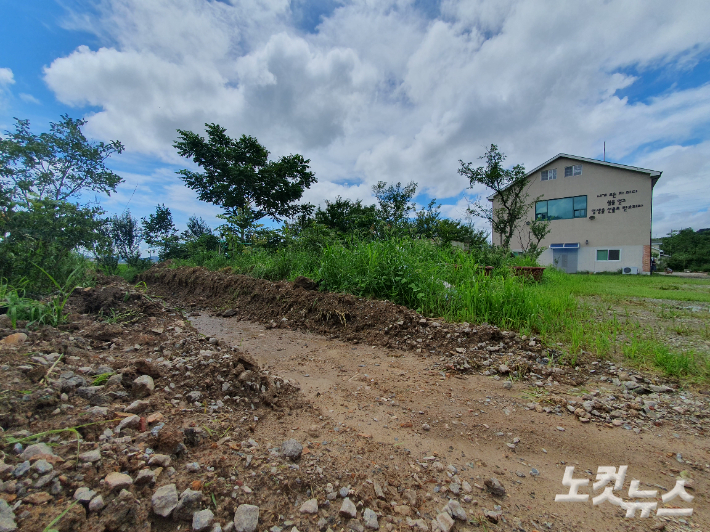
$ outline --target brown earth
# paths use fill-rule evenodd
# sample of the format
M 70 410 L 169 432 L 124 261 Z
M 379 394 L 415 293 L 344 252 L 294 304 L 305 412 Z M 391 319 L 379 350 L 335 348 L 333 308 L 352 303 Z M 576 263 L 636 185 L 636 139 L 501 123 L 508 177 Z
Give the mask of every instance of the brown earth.
M 8 501 L 20 530 L 42 530 L 70 504 L 77 489 L 85 486 L 103 497 L 104 508 L 98 512 L 77 504 L 54 527 L 63 530 L 189 530 L 195 510 L 210 508 L 225 531 L 240 503 L 260 506 L 259 529 L 363 530 L 366 508 L 377 513 L 380 530 L 429 530 L 449 500 L 459 501 L 467 516 L 453 525 L 455 530 L 699 530 L 710 530 L 707 490 L 710 470 L 706 432 L 708 397 L 614 365 L 584 359 L 575 367 L 559 366 L 557 352 L 533 339 L 485 325 L 452 324 L 430 319 L 391 303 L 318 292 L 307 281 L 276 283 L 207 270 L 159 267 L 145 273 L 146 291 L 113 279 L 102 279 L 96 288 L 77 291 L 70 301 L 70 322 L 59 328 L 23 329 L 29 338 L 15 345 L 0 345 L 0 420 L 6 443 L 0 473 L 0 497 Z M 555 495 L 569 491 L 561 482 L 566 467 L 574 465 L 574 477 L 595 480 L 598 467 L 629 465 L 623 488 L 614 494 L 627 500 L 630 480 L 640 479 L 640 490 L 658 490 L 658 506 L 693 507 L 693 517 L 624 519 L 624 510 L 609 504 L 555 502 Z M 40 439 L 52 445 L 53 472 L 41 472 L 37 465 L 24 474 L 13 441 L 51 430 Z M 200 492 L 166 519 L 153 513 L 150 499 L 159 487 L 175 483 L 179 495 L 188 488 Z M 659 498 L 682 477 L 694 501 L 663 504 Z M 303 444 L 303 454 L 295 462 L 280 454 L 281 443 L 292 438 Z M 111 491 L 107 475 L 114 470 L 129 474 L 133 483 Z M 81 453 L 99 449 L 100 461 L 77 460 L 77 434 L 56 429 L 78 427 Z M 340 516 L 341 489 L 358 507 L 355 520 Z M 316 516 L 299 512 L 301 505 L 313 497 L 319 502 Z M 495 477 L 507 492 L 496 497 L 485 483 Z M 95 388 L 91 386 L 97 372 L 117 375 Z M 169 456 L 169 464 L 148 463 L 156 452 Z M 140 380 L 151 377 L 156 387 L 148 396 Z M 590 486 L 580 488 L 580 493 L 598 495 Z M 0 338 L 15 333 L 4 325 Z M 439 528 L 449 527 L 449 520 L 441 516 Z M 128 419 L 128 425 L 116 433 L 120 421 Z

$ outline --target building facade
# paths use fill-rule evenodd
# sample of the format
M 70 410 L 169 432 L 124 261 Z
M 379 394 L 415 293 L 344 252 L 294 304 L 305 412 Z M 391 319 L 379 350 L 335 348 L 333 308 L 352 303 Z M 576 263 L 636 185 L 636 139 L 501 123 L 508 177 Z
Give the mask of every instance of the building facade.
M 541 264 L 554 266 L 570 273 L 616 271 L 621 269 L 628 273 L 650 273 L 652 200 L 654 187 L 662 172 L 563 154 L 559 154 L 527 173 L 529 200 L 536 200 L 510 244 L 511 251 L 522 251 L 527 248 L 530 238 L 529 224 L 533 219 L 549 220 L 550 233 L 539 243 L 546 248 L 538 260 Z M 495 210 L 499 205 L 495 195 L 490 198 Z M 493 243 L 500 243 L 500 236 L 493 232 Z

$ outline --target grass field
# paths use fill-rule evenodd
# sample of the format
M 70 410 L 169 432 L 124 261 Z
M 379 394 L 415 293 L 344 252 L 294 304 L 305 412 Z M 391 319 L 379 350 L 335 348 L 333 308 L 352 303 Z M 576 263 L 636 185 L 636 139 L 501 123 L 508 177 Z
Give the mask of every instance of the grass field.
M 537 335 L 549 344 L 558 344 L 568 364 L 576 364 L 580 357 L 623 358 L 636 366 L 655 369 L 687 381 L 710 381 L 710 356 L 707 306 L 710 301 L 710 280 L 683 279 L 663 276 L 571 275 L 552 269 L 546 269 L 542 282 L 536 283 L 513 275 L 511 265 L 532 265 L 529 259 L 512 258 L 495 251 L 465 253 L 457 249 L 435 246 L 427 241 L 412 239 L 352 242 L 347 245 L 337 243 L 314 249 L 288 248 L 274 252 L 261 249 L 253 249 L 229 259 L 208 254 L 200 260 L 176 261 L 175 265 L 203 265 L 215 270 L 229 265 L 235 272 L 272 280 L 291 279 L 303 275 L 320 281 L 323 288 L 331 291 L 393 301 L 433 317 L 442 317 L 450 321 L 487 322 L 504 328 Z M 493 265 L 495 269 L 489 277 L 484 274 L 482 265 Z M 701 306 L 697 312 L 684 309 L 684 302 Z

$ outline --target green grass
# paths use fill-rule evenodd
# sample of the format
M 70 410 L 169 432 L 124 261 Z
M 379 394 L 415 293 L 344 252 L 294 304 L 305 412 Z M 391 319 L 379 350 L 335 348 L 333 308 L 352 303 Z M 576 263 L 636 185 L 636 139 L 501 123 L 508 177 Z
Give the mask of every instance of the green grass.
M 548 267 L 541 283 L 536 283 L 513 275 L 511 265 L 535 265 L 529 258 L 514 258 L 491 248 L 467 253 L 454 248 L 438 246 L 424 240 L 403 238 L 378 241 L 354 241 L 347 243 L 329 243 L 319 248 L 299 249 L 295 246 L 273 252 L 257 248 L 235 255 L 232 259 L 206 254 L 200 260 L 175 261 L 174 265 L 202 265 L 214 270 L 228 266 L 236 272 L 270 280 L 293 279 L 300 274 L 320 281 L 323 288 L 332 292 L 344 292 L 364 297 L 388 300 L 416 310 L 425 315 L 460 322 L 487 323 L 529 334 L 536 334 L 547 343 L 564 343 L 565 361 L 574 365 L 588 351 L 600 358 L 623 356 L 629 361 L 640 366 L 656 368 L 669 375 L 694 380 L 708 380 L 710 376 L 707 353 L 677 352 L 670 350 L 661 338 L 639 325 L 626 310 L 620 315 L 613 310 L 612 304 L 635 298 L 647 298 L 705 302 L 710 300 L 710 281 L 690 279 L 665 278 L 661 276 L 570 275 Z M 495 266 L 490 276 L 484 274 L 483 265 Z M 601 301 L 588 301 L 591 296 Z

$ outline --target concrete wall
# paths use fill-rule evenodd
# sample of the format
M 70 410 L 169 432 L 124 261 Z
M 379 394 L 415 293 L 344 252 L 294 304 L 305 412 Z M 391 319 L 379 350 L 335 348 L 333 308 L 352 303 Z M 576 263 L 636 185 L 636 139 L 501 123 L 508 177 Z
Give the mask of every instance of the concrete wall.
M 637 266 L 641 272 L 648 263 L 644 258 L 644 245 L 649 246 L 651 223 L 652 180 L 649 174 L 561 157 L 539 169 L 529 177 L 529 200 L 539 198 L 545 200 L 587 195 L 587 217 L 550 221 L 550 234 L 540 244 L 547 247 L 554 243 L 579 243 L 578 271 L 615 271 L 625 266 Z M 596 261 L 596 249 L 622 249 L 620 261 Z M 514 236 L 510 246 L 512 250 L 520 250 L 529 239 L 527 227 L 523 224 L 519 233 Z M 564 177 L 565 167 L 582 164 L 582 176 Z M 556 180 L 541 181 L 541 171 L 557 169 Z M 540 258 L 542 264 L 552 264 L 552 253 L 549 249 Z M 534 220 L 534 205 L 527 215 L 526 220 Z M 500 244 L 500 236 L 493 233 L 493 244 Z M 498 202 L 494 199 L 494 208 L 498 207 Z

